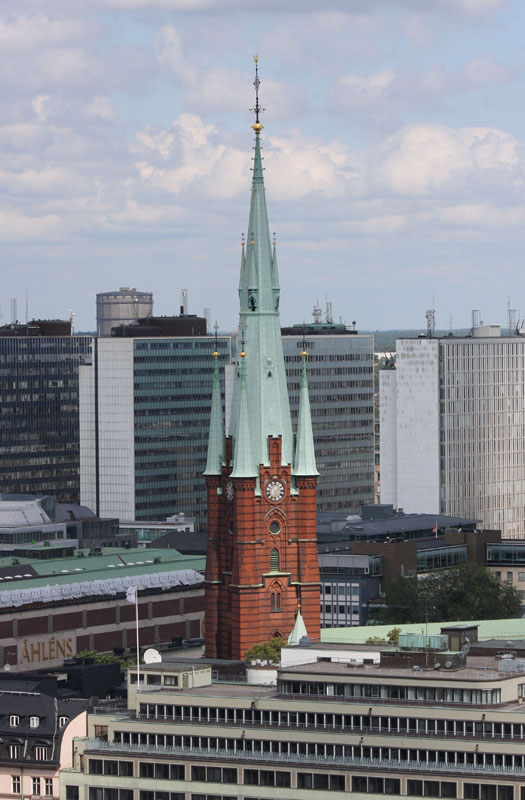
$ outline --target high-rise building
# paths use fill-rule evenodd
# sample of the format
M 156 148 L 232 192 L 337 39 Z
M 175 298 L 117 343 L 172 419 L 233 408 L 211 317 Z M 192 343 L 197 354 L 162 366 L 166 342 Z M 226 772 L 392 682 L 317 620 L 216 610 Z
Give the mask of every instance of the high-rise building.
M 21 325 L 8 325 L 0 328 L 0 399 L 2 411 L 0 418 L 0 494 L 39 494 L 54 495 L 61 502 L 79 503 L 79 366 L 91 362 L 92 338 L 88 336 L 72 336 L 70 321 L 37 321 Z
M 380 372 L 381 420 L 381 501 L 408 512 L 442 513 L 481 520 L 485 529 L 500 529 L 504 538 L 524 538 L 525 533 L 525 339 L 518 336 L 501 337 L 499 326 L 474 327 L 471 336 L 461 337 L 402 339 L 397 342 L 397 369 Z
M 275 242 L 272 250 L 268 224 L 261 155 L 258 95 L 256 99 L 255 148 L 247 249 L 242 248 L 240 284 L 240 344 L 234 376 L 232 407 L 228 435 L 225 439 L 217 360 L 215 359 L 214 389 L 206 475 L 208 502 L 208 543 L 206 573 L 206 654 L 210 657 L 241 659 L 252 645 L 276 636 L 287 639 L 301 613 L 309 636 L 318 640 L 320 633 L 320 584 L 316 545 L 316 490 L 317 478 L 306 374 L 306 352 L 301 353 L 300 401 L 296 442 L 294 447 L 279 318 L 279 282 Z M 259 84 L 256 72 L 256 92 Z
M 96 294 L 97 337 L 109 337 L 114 326 L 130 324 L 141 318 L 151 316 L 153 308 L 153 294 L 149 292 L 138 291 L 134 288 L 122 287 L 118 290 Z
M 117 517 L 123 520 L 163 520 L 170 515 L 182 512 L 196 519 L 198 527 L 204 525 L 206 517 L 206 496 L 203 472 L 205 465 L 211 401 L 212 353 L 217 349 L 224 361 L 230 360 L 230 338 L 226 336 L 212 337 L 205 334 L 205 320 L 193 317 L 190 330 L 200 329 L 202 335 L 187 335 L 186 317 L 159 318 L 158 325 L 151 326 L 148 320 L 118 331 L 127 335 L 96 340 L 93 363 L 81 370 L 81 500 L 99 515 Z M 162 329 L 171 331 L 171 335 L 150 335 Z
M 372 334 L 359 334 L 342 324 L 317 322 L 282 329 L 284 353 L 294 433 L 297 427 L 300 396 L 301 352 L 304 346 L 308 352 L 308 379 L 313 432 L 317 463 L 320 474 L 317 492 L 317 511 L 352 510 L 374 501 L 374 338 Z

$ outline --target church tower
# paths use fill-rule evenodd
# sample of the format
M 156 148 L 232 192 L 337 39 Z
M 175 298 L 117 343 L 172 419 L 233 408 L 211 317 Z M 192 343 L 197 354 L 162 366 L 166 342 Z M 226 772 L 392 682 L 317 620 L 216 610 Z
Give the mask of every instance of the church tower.
M 270 239 L 262 166 L 258 68 L 255 56 L 255 149 L 247 243 L 242 244 L 239 290 L 240 306 L 239 336 L 241 347 L 236 363 L 230 427 L 225 437 L 220 392 L 218 353 L 214 353 L 214 379 L 206 477 L 208 508 L 208 545 L 205 581 L 206 601 L 206 653 L 208 657 L 242 659 L 252 645 L 280 635 L 286 642 L 300 613 L 310 639 L 320 638 L 320 589 L 316 535 L 316 494 L 317 476 L 307 383 L 306 352 L 302 352 L 298 377 L 301 387 L 297 437 L 293 440 L 279 317 L 279 285 L 276 246 Z

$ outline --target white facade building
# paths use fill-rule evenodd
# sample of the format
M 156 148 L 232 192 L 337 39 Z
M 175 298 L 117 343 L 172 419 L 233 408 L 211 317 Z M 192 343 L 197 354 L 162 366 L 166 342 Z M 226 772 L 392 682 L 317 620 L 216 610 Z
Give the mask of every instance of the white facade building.
M 486 529 L 500 529 L 506 538 L 525 538 L 525 339 L 518 337 L 500 337 L 497 325 L 474 328 L 472 336 L 461 338 L 448 337 L 440 339 L 402 339 L 397 341 L 397 369 L 380 372 L 381 424 L 381 502 L 390 503 L 406 512 L 440 513 L 480 519 Z

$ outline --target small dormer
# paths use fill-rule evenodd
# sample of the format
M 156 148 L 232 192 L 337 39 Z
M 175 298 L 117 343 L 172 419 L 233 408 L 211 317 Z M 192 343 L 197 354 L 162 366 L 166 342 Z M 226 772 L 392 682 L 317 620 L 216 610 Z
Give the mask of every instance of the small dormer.
M 9 726 L 12 727 L 18 727 L 20 724 L 20 717 L 17 715 L 10 715 L 9 720 Z
M 30 728 L 35 729 L 39 727 L 40 722 L 40 718 L 37 716 L 30 716 L 29 720 L 30 726 Z

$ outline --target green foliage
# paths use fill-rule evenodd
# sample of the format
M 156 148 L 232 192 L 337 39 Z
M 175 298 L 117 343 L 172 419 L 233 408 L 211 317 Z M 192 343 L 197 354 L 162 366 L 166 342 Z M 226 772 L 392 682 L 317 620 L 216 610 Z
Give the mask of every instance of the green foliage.
M 75 657 L 81 659 L 89 658 L 93 659 L 93 663 L 109 664 L 118 663 L 123 669 L 132 666 L 136 665 L 136 659 L 133 658 L 129 659 L 111 654 L 101 654 L 94 650 L 86 650 L 88 649 L 78 652 Z
M 401 632 L 401 628 L 397 627 L 393 627 L 389 632 L 388 631 L 387 638 L 390 644 L 395 644 L 397 645 L 399 641 L 399 635 Z
M 378 613 L 378 622 L 389 623 L 409 623 L 431 621 L 470 620 L 507 618 L 516 617 L 520 610 L 521 604 L 519 593 L 510 583 L 500 580 L 489 570 L 481 564 L 469 562 L 459 564 L 454 567 L 434 572 L 424 578 L 411 577 L 398 579 L 387 586 L 384 598 L 385 607 Z
M 247 661 L 261 660 L 265 660 L 277 665 L 280 661 L 281 650 L 284 645 L 283 639 L 279 637 L 276 637 L 272 639 L 255 645 L 247 651 L 245 657 Z
M 379 645 L 386 644 L 387 643 L 385 639 L 381 637 L 377 636 L 373 636 L 368 638 L 365 642 L 365 644 L 375 645 Z

